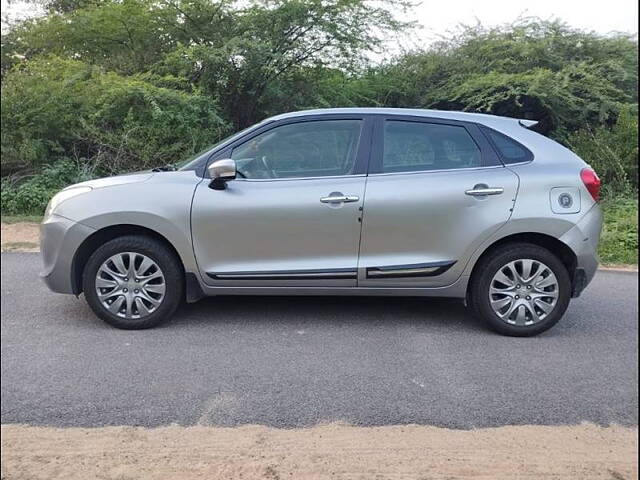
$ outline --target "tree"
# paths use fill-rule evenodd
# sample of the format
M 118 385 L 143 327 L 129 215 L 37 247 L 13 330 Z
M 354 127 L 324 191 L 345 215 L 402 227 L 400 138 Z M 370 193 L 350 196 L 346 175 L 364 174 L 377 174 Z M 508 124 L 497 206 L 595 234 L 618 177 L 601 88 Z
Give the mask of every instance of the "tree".
M 488 29 L 478 26 L 463 28 L 460 33 L 425 50 L 409 53 L 379 68 L 372 80 L 373 85 L 380 85 L 378 99 L 391 106 L 406 106 L 474 111 L 539 120 L 541 131 L 562 140 L 570 132 L 588 125 L 611 125 L 624 105 L 637 103 L 637 40 L 629 35 L 604 36 L 575 30 L 559 22 L 523 19 L 513 25 Z
M 126 75 L 149 71 L 158 77 L 169 75 L 189 80 L 190 86 L 220 99 L 225 113 L 237 129 L 258 121 L 268 107 L 267 92 L 288 79 L 300 78 L 300 73 L 328 66 L 347 68 L 363 63 L 366 53 L 381 45 L 383 33 L 407 28 L 409 24 L 396 20 L 389 7 L 405 7 L 410 4 L 405 0 L 389 0 L 373 3 L 363 0 L 254 0 L 247 5 L 233 0 L 116 0 L 66 4 L 52 4 L 52 12 L 44 18 L 21 25 L 3 39 L 3 73 L 14 65 L 43 54 L 51 54 L 103 66 L 107 69 Z
M 153 167 L 182 160 L 228 133 L 229 126 L 220 116 L 215 100 L 208 96 L 155 86 L 137 77 L 125 77 L 79 61 L 50 56 L 33 60 L 19 70 L 15 70 L 3 81 L 1 118 L 2 144 L 2 175 L 38 168 L 63 158 L 89 159 L 105 173 Z
M 563 23 L 526 18 L 505 26 L 487 29 L 478 25 L 464 28 L 434 44 L 375 63 L 368 58 L 369 52 L 383 48 L 385 35 L 410 29 L 411 25 L 397 20 L 391 10 L 410 6 L 407 0 L 196 0 L 46 0 L 47 13 L 43 17 L 19 22 L 2 35 L 2 175 L 76 157 L 91 165 L 108 165 L 113 171 L 138 168 L 176 160 L 232 130 L 240 129 L 274 114 L 307 108 L 343 106 L 372 106 L 456 109 L 540 120 L 540 131 L 565 143 L 578 142 L 582 152 L 599 152 L 593 143 L 620 142 L 620 135 L 608 134 L 630 124 L 620 112 L 637 111 L 637 37 L 621 34 L 604 36 L 571 28 Z M 626 169 L 638 158 L 624 153 Z

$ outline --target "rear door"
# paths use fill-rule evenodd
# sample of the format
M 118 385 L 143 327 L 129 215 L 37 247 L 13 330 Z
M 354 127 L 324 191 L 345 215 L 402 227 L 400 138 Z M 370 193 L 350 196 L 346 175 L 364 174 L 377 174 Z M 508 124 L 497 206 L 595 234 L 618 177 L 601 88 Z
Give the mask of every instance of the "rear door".
M 508 221 L 517 194 L 518 177 L 502 165 L 476 124 L 415 117 L 377 117 L 365 199 L 359 266 L 359 286 L 437 287 L 450 285 L 458 279 L 470 255 L 486 239 Z
M 205 281 L 214 286 L 355 286 L 357 281 L 357 264 L 361 225 L 360 220 L 372 128 L 364 116 L 305 117 L 270 124 L 218 154 L 216 158 L 230 157 L 236 161 L 238 175 L 236 180 L 228 181 L 226 190 L 212 190 L 206 180 L 198 186 L 193 200 L 192 217 L 193 244 L 198 264 Z

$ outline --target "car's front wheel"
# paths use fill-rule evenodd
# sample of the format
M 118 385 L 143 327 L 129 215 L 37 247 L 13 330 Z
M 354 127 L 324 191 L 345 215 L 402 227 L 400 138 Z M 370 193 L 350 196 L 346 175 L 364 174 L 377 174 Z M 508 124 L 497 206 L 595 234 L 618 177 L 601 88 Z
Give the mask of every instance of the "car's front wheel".
M 482 259 L 475 269 L 470 285 L 469 305 L 472 311 L 495 331 L 509 336 L 532 336 L 547 330 L 557 323 L 566 311 L 571 297 L 571 281 L 565 265 L 552 253 L 543 247 L 526 243 L 513 243 L 492 252 Z
M 154 327 L 171 316 L 179 305 L 183 295 L 183 277 L 181 265 L 173 252 L 161 242 L 150 237 L 139 235 L 131 235 L 116 238 L 99 247 L 90 257 L 84 269 L 83 278 L 83 288 L 86 300 L 94 312 L 103 320 L 113 326 L 124 329 L 140 329 Z

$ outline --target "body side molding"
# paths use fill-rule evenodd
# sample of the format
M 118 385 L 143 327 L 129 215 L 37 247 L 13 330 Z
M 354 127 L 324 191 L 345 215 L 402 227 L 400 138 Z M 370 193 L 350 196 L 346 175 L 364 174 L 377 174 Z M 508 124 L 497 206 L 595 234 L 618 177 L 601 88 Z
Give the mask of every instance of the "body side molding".
M 317 279 L 357 279 L 357 270 L 349 268 L 340 268 L 338 269 L 293 270 L 269 271 L 219 272 L 207 272 L 207 276 L 216 280 L 274 280 Z
M 454 265 L 457 261 L 442 261 L 435 262 L 416 264 L 394 265 L 390 266 L 368 267 L 366 270 L 366 278 L 392 278 L 413 277 L 436 276 L 442 274 Z

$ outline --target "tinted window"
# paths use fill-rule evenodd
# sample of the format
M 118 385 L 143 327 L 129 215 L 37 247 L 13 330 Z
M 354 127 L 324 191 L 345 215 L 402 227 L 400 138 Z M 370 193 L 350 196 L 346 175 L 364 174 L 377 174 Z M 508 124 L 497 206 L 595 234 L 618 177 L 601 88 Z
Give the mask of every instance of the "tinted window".
M 530 151 L 514 140 L 500 133 L 488 128 L 482 128 L 489 137 L 491 141 L 501 156 L 504 163 L 515 163 L 526 162 L 532 160 L 532 155 Z
M 382 172 L 402 172 L 465 168 L 481 166 L 482 156 L 479 148 L 465 128 L 457 126 L 403 121 L 386 121 L 384 129 L 384 149 L 382 167 Z
M 240 178 L 287 178 L 347 175 L 353 173 L 362 121 L 358 120 L 326 120 L 304 122 L 280 126 L 259 135 L 234 149 L 231 158 L 235 160 Z

